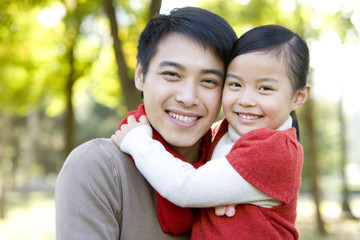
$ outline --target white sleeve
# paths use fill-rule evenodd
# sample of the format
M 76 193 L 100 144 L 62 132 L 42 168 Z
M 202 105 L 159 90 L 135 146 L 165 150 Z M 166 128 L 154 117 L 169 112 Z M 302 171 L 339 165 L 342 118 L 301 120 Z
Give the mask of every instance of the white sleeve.
M 164 197 L 175 204 L 182 207 L 212 207 L 222 205 L 247 203 L 267 207 L 271 207 L 281 204 L 281 202 L 262 192 L 244 180 L 225 158 L 211 160 L 201 167 L 196 169 L 190 164 L 174 157 L 173 155 L 166 151 L 163 145 L 159 142 L 152 139 L 152 129 L 148 126 L 144 125 L 131 130 L 125 137 L 121 145 L 121 150 L 132 156 L 138 169 L 154 188 Z

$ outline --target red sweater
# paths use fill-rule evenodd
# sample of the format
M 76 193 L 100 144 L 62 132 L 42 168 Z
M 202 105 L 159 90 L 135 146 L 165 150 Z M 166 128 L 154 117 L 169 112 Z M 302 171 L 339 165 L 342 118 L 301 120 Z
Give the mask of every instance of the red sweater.
M 295 226 L 297 201 L 299 188 L 301 183 L 301 175 L 303 160 L 303 150 L 296 138 L 296 130 L 292 128 L 286 131 L 278 131 L 264 128 L 249 132 L 240 138 L 234 145 L 230 153 L 226 157 L 229 162 L 240 175 L 251 184 L 265 193 L 283 202 L 281 205 L 270 208 L 266 208 L 248 204 L 240 204 L 236 206 L 236 214 L 232 217 L 217 217 L 214 213 L 214 208 L 209 208 L 201 209 L 194 222 L 191 239 L 224 239 L 263 240 L 267 239 L 272 240 L 281 239 L 286 240 L 299 238 L 299 234 Z M 219 140 L 226 132 L 228 127 L 228 123 L 225 119 L 217 129 L 214 141 L 215 146 Z

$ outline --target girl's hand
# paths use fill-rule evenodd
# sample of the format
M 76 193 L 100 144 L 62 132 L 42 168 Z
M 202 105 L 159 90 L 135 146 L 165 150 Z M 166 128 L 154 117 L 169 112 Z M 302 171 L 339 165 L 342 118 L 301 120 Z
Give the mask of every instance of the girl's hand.
M 215 215 L 219 216 L 223 216 L 226 215 L 227 217 L 231 217 L 235 215 L 235 204 L 233 204 L 231 205 L 221 206 L 215 207 Z
M 133 129 L 139 126 L 144 125 L 149 125 L 150 127 L 150 124 L 146 116 L 144 115 L 139 118 L 139 123 L 133 115 L 129 115 L 127 121 L 128 123 L 121 126 L 120 130 L 117 130 L 111 137 L 112 141 L 119 147 L 120 147 L 122 142 L 127 134 Z

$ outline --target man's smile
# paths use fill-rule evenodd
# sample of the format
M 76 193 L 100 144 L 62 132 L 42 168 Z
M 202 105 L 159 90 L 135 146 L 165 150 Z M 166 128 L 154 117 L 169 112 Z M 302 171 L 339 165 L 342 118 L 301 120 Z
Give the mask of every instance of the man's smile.
M 169 115 L 173 118 L 181 122 L 187 123 L 187 124 L 195 122 L 198 118 L 198 117 L 191 116 L 187 116 L 179 114 L 172 112 L 168 112 Z

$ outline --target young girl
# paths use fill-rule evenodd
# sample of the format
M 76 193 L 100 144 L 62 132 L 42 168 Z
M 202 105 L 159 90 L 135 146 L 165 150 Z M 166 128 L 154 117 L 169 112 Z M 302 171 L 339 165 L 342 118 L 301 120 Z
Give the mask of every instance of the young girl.
M 139 123 L 133 118 L 128 119 L 128 125 L 125 125 L 112 136 L 113 141 L 125 152 L 132 156 L 138 169 L 155 189 L 164 197 L 175 204 L 184 207 L 202 207 L 193 224 L 192 239 L 299 239 L 299 234 L 295 226 L 298 191 L 300 187 L 303 158 L 303 150 L 297 139 L 297 129 L 291 126 L 297 125 L 295 110 L 304 104 L 311 88 L 306 82 L 309 68 L 309 55 L 307 45 L 298 35 L 283 27 L 275 25 L 267 25 L 252 29 L 239 38 L 234 46 L 224 85 L 222 104 L 225 118 L 213 127 L 214 136 L 213 141 L 212 160 L 197 169 L 187 163 L 175 158 L 164 149 L 161 144 L 152 139 L 152 130 L 145 117 L 141 117 Z M 216 216 L 212 208 L 203 208 L 237 203 L 235 216 L 229 218 Z M 191 126 L 191 122 L 197 120 L 186 116 L 172 116 L 174 122 Z M 175 71 L 173 74 L 181 81 L 181 77 Z

